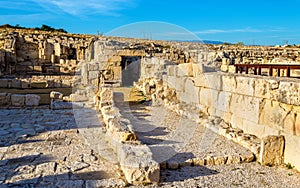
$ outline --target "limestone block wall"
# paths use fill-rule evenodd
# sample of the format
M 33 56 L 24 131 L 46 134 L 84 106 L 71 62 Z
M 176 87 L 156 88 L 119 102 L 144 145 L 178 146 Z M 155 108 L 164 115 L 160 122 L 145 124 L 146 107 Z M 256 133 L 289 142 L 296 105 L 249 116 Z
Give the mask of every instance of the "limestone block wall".
M 252 134 L 262 139 L 270 135 L 283 135 L 285 139 L 284 162 L 294 164 L 299 170 L 299 161 L 297 157 L 300 153 L 300 149 L 299 145 L 300 139 L 298 132 L 299 126 L 299 84 L 298 80 L 279 78 L 269 78 L 258 76 L 244 76 L 232 74 L 226 74 L 219 72 L 205 72 L 205 67 L 198 64 L 183 64 L 175 66 L 168 66 L 167 71 L 167 75 L 164 75 L 162 85 L 156 78 L 148 79 L 144 79 L 138 86 L 147 94 L 146 86 L 152 83 L 156 88 L 156 92 L 150 91 L 152 95 L 153 104 L 163 104 L 183 115 L 198 122 L 201 117 L 209 116 L 220 117 L 234 128 L 241 129 L 246 133 Z
M 283 135 L 285 140 L 284 162 L 293 164 L 298 169 L 300 169 L 300 162 L 298 156 L 300 156 L 300 135 L 299 131 L 300 127 L 299 119 L 300 115 L 300 83 L 298 79 L 292 79 L 256 76 L 247 76 L 217 72 L 210 72 L 195 74 L 199 69 L 199 65 L 191 64 L 172 66 L 168 67 L 168 73 L 164 78 L 164 85 L 175 90 L 179 100 L 179 110 L 186 115 L 195 120 L 204 115 L 220 117 L 227 122 L 233 127 L 241 129 L 246 133 L 253 134 L 260 138 L 263 138 L 269 135 Z
M 170 61 L 155 57 L 149 58 L 145 57 L 141 63 L 141 79 L 148 78 L 153 78 L 162 79 L 163 75 L 166 74 L 166 67 L 169 65 L 176 65 L 176 64 Z

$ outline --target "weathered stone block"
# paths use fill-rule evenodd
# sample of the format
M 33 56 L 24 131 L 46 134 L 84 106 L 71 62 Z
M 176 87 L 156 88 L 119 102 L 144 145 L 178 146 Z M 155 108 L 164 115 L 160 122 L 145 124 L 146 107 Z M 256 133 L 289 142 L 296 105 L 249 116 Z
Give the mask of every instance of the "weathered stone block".
M 225 91 L 235 93 L 237 86 L 236 76 L 232 75 L 222 75 L 221 80 L 222 78 L 222 90 Z
M 215 165 L 221 165 L 226 164 L 226 162 L 227 158 L 225 157 L 220 156 L 218 157 L 214 157 L 214 161 Z
M 47 86 L 47 81 L 43 81 L 39 82 L 31 82 L 30 85 L 31 88 L 41 88 L 39 89 L 43 88 L 46 88 Z
M 280 81 L 279 88 L 274 97 L 278 102 L 280 102 L 288 104 L 300 106 L 300 97 L 299 99 L 300 93 L 300 83 L 298 82 L 284 81 Z
M 267 79 L 261 78 L 256 78 L 254 82 L 255 82 L 254 85 L 254 96 L 257 97 L 263 98 L 270 99 L 271 96 L 269 87 L 270 85 L 269 81 Z
M 271 166 L 275 165 L 279 165 L 283 163 L 284 145 L 284 137 L 282 136 L 267 136 L 262 139 L 261 146 L 259 161 L 262 165 L 271 165 Z
M 263 126 L 251 121 L 247 120 L 248 119 L 243 119 L 243 121 L 242 126 L 238 126 L 236 127 L 241 129 L 246 133 L 248 133 L 256 136 L 260 138 L 263 138 L 261 137 L 265 136 L 265 127 L 267 126 Z
M 122 67 L 120 66 L 115 66 L 117 67 L 113 67 L 114 79 L 115 80 L 120 80 L 121 82 L 122 78 Z
M 8 80 L 6 79 L 0 79 L 0 88 L 7 88 L 8 86 Z
M 193 158 L 193 164 L 196 166 L 204 166 L 206 161 L 205 159 L 199 158 Z
M 57 100 L 63 100 L 63 94 L 59 92 L 53 91 L 50 93 L 50 99 Z
M 42 67 L 40 66 L 35 66 L 34 65 L 33 70 L 37 72 L 42 72 Z
M 203 105 L 207 107 L 212 107 L 217 108 L 218 106 L 218 100 L 219 92 L 216 90 L 211 89 L 201 88 L 200 93 L 200 104 Z
M 120 165 L 123 172 L 127 181 L 131 184 L 138 184 L 157 183 L 159 182 L 160 174 L 160 165 L 156 162 L 153 160 L 152 153 L 149 147 L 145 145 L 130 145 L 124 144 L 118 149 Z
M 25 102 L 26 106 L 37 106 L 39 105 L 40 97 L 39 95 L 31 94 L 26 94 L 26 98 Z
M 98 77 L 99 71 L 89 71 L 88 74 L 88 79 L 90 80 L 94 79 L 98 79 Z
M 12 106 L 14 106 L 21 107 L 25 105 L 25 95 L 16 94 L 12 94 L 14 95 L 11 95 L 11 100 Z
M 217 116 L 223 119 L 224 121 L 229 122 L 230 122 L 232 115 L 232 113 L 226 111 L 218 110 L 217 108 L 216 112 L 216 116 Z
M 200 87 L 195 87 L 194 84 L 193 80 L 187 78 L 185 83 L 184 92 L 181 92 L 181 94 L 179 94 L 180 100 L 188 104 L 195 103 L 195 104 L 199 104 L 199 95 Z
M 168 85 L 170 88 L 174 88 L 177 92 L 183 92 L 185 87 L 185 83 L 187 78 L 182 77 L 178 77 L 168 76 Z
M 259 124 L 265 125 L 271 127 L 277 128 L 281 130 L 285 129 L 283 128 L 293 126 L 293 123 L 294 119 L 293 114 L 289 113 L 292 111 L 292 106 L 290 105 L 283 104 L 276 101 L 274 101 L 266 100 L 264 105 L 263 106 L 262 110 L 261 108 L 261 113 L 260 117 Z
M 105 87 L 103 87 L 100 93 L 100 103 L 113 103 L 113 92 L 112 88 L 108 87 L 103 88 Z
M 191 63 L 186 63 L 182 64 L 179 64 L 176 69 L 177 69 L 176 72 L 177 76 L 180 77 L 193 77 L 193 64 Z
M 72 87 L 72 81 L 70 80 L 62 80 L 61 85 L 61 87 L 66 88 L 68 87 Z
M 238 164 L 242 161 L 241 160 L 240 156 L 228 156 L 226 163 L 227 164 Z
M 231 98 L 230 107 L 230 112 L 234 114 L 243 118 L 247 118 L 247 120 L 257 123 L 259 122 L 260 109 L 263 101 L 263 99 L 256 98 L 248 96 L 237 94 L 233 94 Z
M 111 56 L 109 59 L 110 62 L 121 62 L 122 61 L 122 57 L 120 56 Z
M 193 104 L 198 104 L 199 99 L 198 98 L 198 94 L 196 94 L 200 92 L 198 92 L 199 90 L 199 88 L 197 92 L 195 89 L 195 93 L 192 95 L 188 93 L 184 92 L 178 92 L 179 98 L 180 101 L 185 103 L 186 104 L 190 105 Z
M 193 68 L 192 66 L 193 70 L 193 77 L 196 77 L 204 73 L 205 72 L 205 68 L 203 64 L 201 63 L 196 63 L 192 64 Z
M 12 88 L 21 88 L 21 80 L 15 79 L 13 79 L 11 85 Z
M 223 91 L 219 93 L 218 101 L 217 110 L 220 110 L 226 112 L 230 112 L 230 103 L 232 94 L 228 92 L 223 92 Z
M 254 84 L 255 78 L 239 76 L 237 76 L 236 79 L 237 84 L 237 88 L 236 93 L 237 93 L 248 96 L 254 96 Z
M 0 93 L 0 106 L 10 105 L 11 101 L 11 94 L 7 93 Z
M 202 74 L 199 74 L 197 77 L 193 78 L 195 86 L 209 88 L 214 89 L 220 91 L 222 90 L 222 82 L 221 75 L 217 73 L 206 73 Z
M 28 81 L 26 80 L 22 80 L 21 83 L 21 88 L 24 89 L 30 88 L 30 85 Z

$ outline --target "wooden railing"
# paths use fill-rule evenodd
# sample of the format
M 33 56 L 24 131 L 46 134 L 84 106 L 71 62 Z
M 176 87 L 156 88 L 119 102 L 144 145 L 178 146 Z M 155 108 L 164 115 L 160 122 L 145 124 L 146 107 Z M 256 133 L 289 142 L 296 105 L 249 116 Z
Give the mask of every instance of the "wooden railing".
M 300 70 L 300 64 L 298 65 L 292 64 L 294 65 L 280 64 L 235 64 L 235 72 L 237 73 L 245 71 L 246 75 L 247 74 L 249 73 L 249 69 L 252 68 L 254 69 L 254 74 L 257 75 L 262 75 L 262 69 L 268 69 L 268 74 L 269 76 L 273 76 L 273 69 L 276 69 L 277 71 L 277 76 L 282 76 L 280 75 L 281 71 L 279 70 L 286 70 L 286 75 L 287 77 L 291 77 L 291 70 L 296 70 L 296 69 Z

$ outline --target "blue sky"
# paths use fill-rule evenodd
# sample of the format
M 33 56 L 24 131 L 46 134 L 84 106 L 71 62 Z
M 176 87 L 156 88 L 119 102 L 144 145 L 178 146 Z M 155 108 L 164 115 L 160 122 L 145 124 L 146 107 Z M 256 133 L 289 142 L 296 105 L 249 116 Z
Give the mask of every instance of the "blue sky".
M 135 37 L 159 39 L 185 39 L 186 34 L 191 35 L 187 30 L 195 34 L 191 38 L 198 38 L 204 40 L 210 40 L 223 41 L 235 43 L 241 41 L 247 44 L 252 44 L 271 45 L 282 44 L 287 41 L 291 44 L 300 44 L 300 0 L 271 1 L 267 0 L 235 1 L 226 0 L 228 1 L 216 0 L 212 1 L 190 0 L 181 1 L 171 0 L 0 0 L 0 25 L 8 23 L 12 25 L 20 24 L 21 26 L 34 27 L 44 24 L 59 28 L 63 28 L 72 33 L 80 33 L 97 34 L 98 31 L 108 35 L 112 34 L 117 35 L 122 35 L 123 30 L 127 30 L 126 35 L 131 33 L 130 37 Z M 155 22 L 144 22 L 146 21 L 158 21 L 159 24 L 152 24 Z M 140 24 L 127 25 L 137 22 L 143 22 Z

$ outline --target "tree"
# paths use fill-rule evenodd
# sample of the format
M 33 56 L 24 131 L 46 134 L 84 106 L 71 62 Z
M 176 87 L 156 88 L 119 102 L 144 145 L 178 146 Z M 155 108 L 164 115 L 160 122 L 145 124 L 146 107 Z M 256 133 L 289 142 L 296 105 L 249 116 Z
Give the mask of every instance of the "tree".
M 240 46 L 244 46 L 244 43 L 242 42 L 237 42 L 236 45 Z
M 39 28 L 35 28 L 43 31 L 50 31 L 51 32 L 56 31 L 60 32 L 67 33 L 67 31 L 61 28 L 60 29 L 56 29 L 50 26 L 44 24 Z
M 50 26 L 46 25 L 43 24 L 40 29 L 40 30 L 47 31 L 52 31 L 55 29 L 51 27 Z

